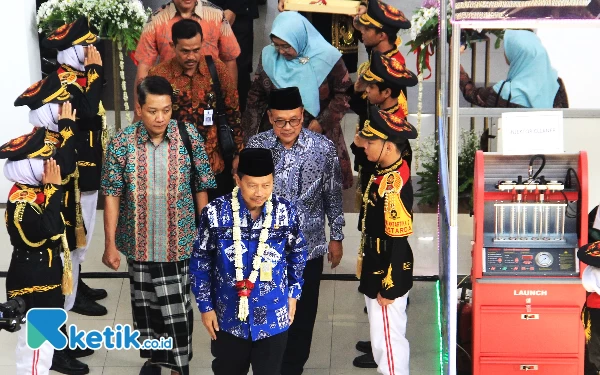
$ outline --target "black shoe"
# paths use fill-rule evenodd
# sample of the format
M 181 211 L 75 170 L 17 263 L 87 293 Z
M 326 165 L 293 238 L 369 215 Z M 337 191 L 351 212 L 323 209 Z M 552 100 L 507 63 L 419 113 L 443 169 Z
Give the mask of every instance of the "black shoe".
M 353 364 L 355 367 L 362 368 L 376 368 L 378 367 L 375 361 L 374 360 L 373 355 L 369 353 L 370 354 L 364 354 L 357 357 L 353 360 Z
M 103 316 L 108 314 L 107 309 L 96 302 L 89 299 L 82 294 L 78 294 L 71 312 L 77 313 L 82 315 L 91 316 Z
M 77 295 L 82 294 L 89 299 L 93 301 L 97 301 L 103 299 L 107 297 L 107 293 L 105 289 L 100 289 L 92 288 L 85 284 L 81 278 L 78 282 Z
M 69 356 L 65 351 L 61 350 L 55 350 L 53 356 L 51 370 L 64 374 L 71 375 L 85 375 L 89 373 L 89 369 L 88 365 L 83 363 L 76 359 Z
M 161 367 L 157 365 L 153 365 L 148 361 L 146 362 L 145 362 L 141 369 L 139 373 L 139 375 L 161 375 Z
M 70 357 L 75 358 L 80 358 L 89 356 L 93 354 L 94 354 L 94 350 L 90 348 L 82 349 L 78 347 L 74 348 L 76 349 L 71 349 L 67 347 L 67 348 L 64 349 Z
M 358 341 L 355 347 L 356 349 L 357 350 L 363 353 L 367 354 L 371 354 L 372 352 L 371 342 L 369 341 Z

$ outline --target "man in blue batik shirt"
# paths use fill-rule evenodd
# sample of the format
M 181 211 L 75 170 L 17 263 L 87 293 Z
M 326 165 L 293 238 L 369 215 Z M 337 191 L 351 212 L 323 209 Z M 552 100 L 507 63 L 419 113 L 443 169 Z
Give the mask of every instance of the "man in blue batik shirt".
M 204 207 L 201 216 L 198 239 L 195 243 L 190 264 L 192 287 L 204 324 L 212 339 L 211 350 L 215 357 L 212 366 L 215 375 L 246 375 L 251 364 L 254 375 L 278 375 L 281 365 L 288 336 L 287 331 L 294 320 L 296 303 L 301 294 L 307 251 L 296 209 L 288 200 L 272 194 L 274 165 L 271 150 L 247 147 L 240 154 L 239 163 L 236 179 L 237 186 L 232 193 L 217 199 Z
M 317 312 L 321 276 L 323 271 L 324 256 L 327 252 L 332 269 L 336 267 L 342 258 L 343 250 L 342 246 L 343 234 L 342 229 L 345 224 L 342 206 L 342 180 L 339 162 L 334 144 L 324 136 L 303 128 L 303 103 L 298 87 L 291 87 L 271 90 L 269 98 L 269 108 L 268 113 L 273 129 L 254 136 L 249 140 L 247 147 L 255 147 L 271 149 L 275 166 L 274 193 L 287 199 L 297 206 L 303 233 L 308 244 L 308 259 L 303 276 L 305 282 L 301 299 L 298 303 L 295 324 L 289 329 L 287 346 L 282 366 L 281 375 L 302 375 L 303 368 L 309 357 L 313 330 Z M 328 246 L 325 234 L 325 220 L 326 216 L 330 227 L 330 240 Z

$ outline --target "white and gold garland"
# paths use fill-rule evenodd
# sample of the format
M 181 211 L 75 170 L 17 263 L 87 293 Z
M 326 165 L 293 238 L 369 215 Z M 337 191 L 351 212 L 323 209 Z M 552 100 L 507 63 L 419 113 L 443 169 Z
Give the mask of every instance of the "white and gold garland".
M 123 43 L 119 40 L 117 43 L 119 62 L 120 72 L 121 86 L 123 93 L 123 98 L 125 114 L 128 124 L 131 124 L 132 122 L 128 100 L 128 95 L 126 85 L 126 81 L 124 67 Z
M 272 213 L 273 207 L 271 195 L 266 202 L 266 214 L 259 237 L 257 252 L 254 257 L 252 263 L 252 270 L 248 279 L 244 279 L 243 266 L 241 236 L 241 229 L 240 206 L 238 198 L 239 187 L 235 187 L 232 193 L 233 231 L 234 255 L 234 263 L 236 271 L 236 285 L 240 299 L 239 304 L 238 318 L 242 321 L 246 321 L 249 314 L 249 307 L 248 298 L 258 277 L 264 253 L 266 249 L 266 244 L 269 234 L 269 229 L 272 223 Z

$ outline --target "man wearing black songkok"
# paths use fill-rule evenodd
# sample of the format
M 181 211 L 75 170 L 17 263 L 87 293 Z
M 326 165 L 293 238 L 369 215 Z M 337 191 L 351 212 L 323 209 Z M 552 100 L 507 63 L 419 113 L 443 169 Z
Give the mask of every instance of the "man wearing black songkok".
M 246 148 L 240 154 L 236 180 L 237 186 L 232 193 L 216 199 L 203 208 L 200 222 L 198 239 L 195 243 L 190 265 L 192 280 L 192 289 L 202 316 L 202 321 L 212 339 L 211 350 L 214 357 L 212 369 L 215 375 L 246 375 L 251 364 L 254 375 L 278 375 L 288 337 L 288 329 L 295 319 L 296 303 L 302 292 L 303 274 L 306 263 L 306 243 L 302 234 L 296 208 L 287 200 L 273 194 L 273 177 L 274 167 L 270 149 Z
M 344 236 L 342 230 L 345 224 L 342 206 L 342 182 L 339 162 L 334 144 L 322 135 L 302 127 L 304 109 L 298 87 L 290 87 L 272 90 L 269 97 L 269 106 L 268 113 L 273 129 L 259 134 L 250 139 L 247 148 L 257 147 L 269 149 L 273 152 L 273 159 L 275 167 L 274 192 L 295 204 L 302 224 L 302 230 L 308 244 L 308 259 L 304 273 L 304 285 L 302 298 L 298 303 L 295 324 L 290 328 L 289 337 L 281 371 L 282 375 L 297 375 L 302 374 L 304 366 L 309 357 L 313 330 L 317 312 L 320 280 L 322 274 L 325 253 L 333 269 L 339 264 L 343 253 L 342 242 Z M 330 228 L 330 240 L 328 245 L 325 234 L 325 217 L 327 217 Z

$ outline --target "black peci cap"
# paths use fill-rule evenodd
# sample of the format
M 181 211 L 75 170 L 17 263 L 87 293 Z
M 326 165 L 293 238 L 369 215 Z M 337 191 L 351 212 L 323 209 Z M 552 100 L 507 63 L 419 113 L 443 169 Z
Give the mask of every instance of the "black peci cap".
M 270 91 L 268 102 L 268 108 L 278 110 L 292 110 L 303 106 L 301 95 L 299 89 L 296 87 L 290 87 L 286 88 L 274 89 Z
M 271 150 L 263 148 L 245 148 L 240 152 L 239 156 L 238 173 L 254 177 L 263 177 L 274 173 L 274 164 Z

